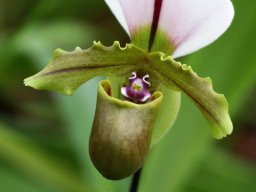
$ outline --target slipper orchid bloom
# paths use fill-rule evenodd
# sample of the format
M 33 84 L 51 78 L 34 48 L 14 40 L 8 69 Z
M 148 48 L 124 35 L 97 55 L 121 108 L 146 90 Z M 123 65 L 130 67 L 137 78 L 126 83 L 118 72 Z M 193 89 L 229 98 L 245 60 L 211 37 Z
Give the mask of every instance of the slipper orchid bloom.
M 211 78 L 200 78 L 189 66 L 178 62 L 173 59 L 189 54 L 202 48 L 213 42 L 225 32 L 231 23 L 234 15 L 233 5 L 230 0 L 104 0 L 131 39 L 131 43 L 122 48 L 117 41 L 110 47 L 105 47 L 99 42 L 94 42 L 91 48 L 84 50 L 78 47 L 72 53 L 57 49 L 48 65 L 41 71 L 25 80 L 25 85 L 42 90 L 51 90 L 70 95 L 82 84 L 96 76 L 107 76 L 109 80 L 104 80 L 99 83 L 96 112 L 89 144 L 90 156 L 95 166 L 103 176 L 109 179 L 121 179 L 131 175 L 141 167 L 150 147 L 159 141 L 167 132 L 175 121 L 179 108 L 181 91 L 188 95 L 200 110 L 207 120 L 214 138 L 219 139 L 231 134 L 233 127 L 228 112 L 228 104 L 224 96 L 213 91 Z

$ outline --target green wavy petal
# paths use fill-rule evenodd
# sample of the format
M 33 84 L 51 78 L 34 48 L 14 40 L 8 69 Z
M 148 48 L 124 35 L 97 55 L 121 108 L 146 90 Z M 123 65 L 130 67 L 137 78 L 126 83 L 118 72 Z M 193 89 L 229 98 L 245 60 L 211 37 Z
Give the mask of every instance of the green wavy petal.
M 56 49 L 53 54 L 47 66 L 43 70 L 36 74 L 24 80 L 25 86 L 30 86 L 36 89 L 43 90 L 50 90 L 58 92 L 64 94 L 69 95 L 73 94 L 76 89 L 82 84 L 94 77 L 99 76 L 125 75 L 125 74 L 129 73 L 137 68 L 139 60 L 142 57 L 141 50 L 133 46 L 128 44 L 125 48 L 121 48 L 119 42 L 115 42 L 111 47 L 105 47 L 99 42 L 94 42 L 92 47 L 86 50 L 82 50 L 78 46 L 73 52 L 67 52 L 60 49 Z
M 163 81 L 163 83 L 171 87 L 175 87 L 180 90 L 181 90 L 189 96 L 198 107 L 203 114 L 206 118 L 211 128 L 212 136 L 217 139 L 220 139 L 232 133 L 233 127 L 228 111 L 228 103 L 224 95 L 216 93 L 213 89 L 212 85 L 212 81 L 209 77 L 205 78 L 201 78 L 194 72 L 190 66 L 175 61 L 170 57 L 162 53 L 150 53 L 149 56 L 152 63 L 152 70 L 155 70 Z
M 31 77 L 25 79 L 25 85 L 33 87 L 37 89 L 51 90 L 70 95 L 81 85 L 88 80 L 97 76 L 119 76 L 127 78 L 132 71 L 137 71 L 150 74 L 151 91 L 155 91 L 163 88 L 167 91 L 166 87 L 173 91 L 183 91 L 191 98 L 201 111 L 208 121 L 212 131 L 212 136 L 217 139 L 222 138 L 231 133 L 233 128 L 228 112 L 228 104 L 224 96 L 215 92 L 212 87 L 212 83 L 210 78 L 201 78 L 194 72 L 191 67 L 175 61 L 170 57 L 160 52 L 148 53 L 132 44 L 128 44 L 123 49 L 117 41 L 112 46 L 108 47 L 103 46 L 100 42 L 95 42 L 91 48 L 84 50 L 77 48 L 72 52 L 68 52 L 58 49 L 54 53 L 52 58 L 49 63 L 42 71 Z M 161 138 L 168 129 L 159 128 L 160 132 L 154 131 L 158 136 L 153 137 L 153 143 Z M 170 115 L 165 111 L 162 115 L 161 119 L 169 119 L 162 117 Z M 168 94 L 165 94 L 163 100 L 168 100 Z M 164 120 L 161 124 L 170 125 Z M 176 113 L 172 118 L 175 119 Z M 178 110 L 178 103 L 176 107 Z M 163 102 L 167 104 L 169 102 Z

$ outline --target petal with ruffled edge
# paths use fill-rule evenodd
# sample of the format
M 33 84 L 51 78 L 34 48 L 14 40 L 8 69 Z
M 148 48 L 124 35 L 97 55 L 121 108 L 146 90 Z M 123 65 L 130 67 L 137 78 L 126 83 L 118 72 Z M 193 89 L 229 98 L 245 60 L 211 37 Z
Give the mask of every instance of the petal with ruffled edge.
M 167 33 L 169 40 L 173 43 L 175 48 L 172 54 L 174 58 L 180 57 L 191 53 L 200 49 L 208 45 L 214 41 L 225 32 L 230 25 L 232 21 L 234 15 L 234 11 L 233 6 L 230 0 L 163 0 L 161 9 L 160 18 L 158 24 L 158 30 L 164 33 Z
M 151 26 L 154 9 L 154 0 L 105 0 L 106 3 L 109 7 L 119 22 L 128 34 L 130 37 L 134 33 L 139 29 L 146 26 Z

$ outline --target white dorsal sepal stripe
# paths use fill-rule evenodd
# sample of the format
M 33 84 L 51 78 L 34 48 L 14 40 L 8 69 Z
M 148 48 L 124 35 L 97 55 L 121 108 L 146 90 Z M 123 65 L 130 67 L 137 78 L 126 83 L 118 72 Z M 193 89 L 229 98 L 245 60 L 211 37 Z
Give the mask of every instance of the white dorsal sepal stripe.
M 234 11 L 233 6 L 230 0 L 163 0 L 162 8 L 161 10 L 158 28 L 167 34 L 171 41 L 176 47 L 173 54 L 174 58 L 180 57 L 191 53 L 199 49 L 208 45 L 214 41 L 225 32 L 230 25 L 232 21 L 234 15 Z
M 230 0 L 162 0 L 162 6 L 158 25 L 158 29 L 166 33 L 166 34 L 175 47 L 175 51 L 171 55 L 175 58 L 189 54 L 202 48 L 210 44 L 223 34 L 230 25 L 234 15 L 234 9 Z M 130 37 L 136 30 L 145 26 L 151 26 L 153 18 L 155 0 L 104 0 Z
M 154 10 L 154 0 L 105 0 L 106 3 L 109 7 L 121 25 L 127 33 L 130 36 L 138 29 L 145 26 L 151 26 Z

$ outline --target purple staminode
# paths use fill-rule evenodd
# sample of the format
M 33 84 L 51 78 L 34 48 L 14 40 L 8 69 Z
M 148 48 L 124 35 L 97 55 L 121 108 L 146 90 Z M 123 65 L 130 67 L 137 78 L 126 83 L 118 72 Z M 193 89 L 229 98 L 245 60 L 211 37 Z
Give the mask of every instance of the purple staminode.
M 144 76 L 141 78 L 137 76 L 136 72 L 133 72 L 131 77 L 129 79 L 130 84 L 128 86 L 124 87 L 121 88 L 121 92 L 124 97 L 130 100 L 135 103 L 143 103 L 147 101 L 151 96 L 150 91 L 149 93 L 148 88 L 152 85 L 145 79 L 149 78 L 149 76 L 148 74 Z

